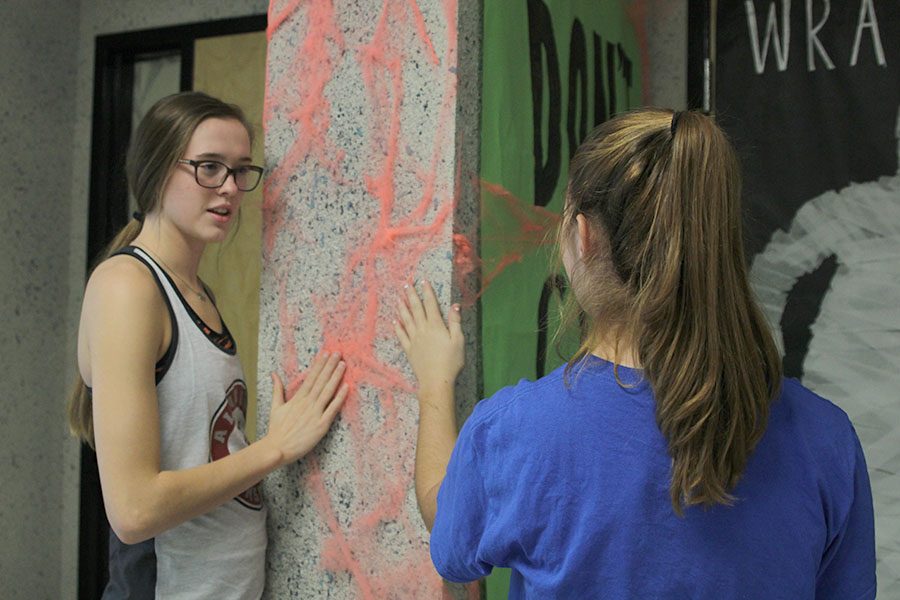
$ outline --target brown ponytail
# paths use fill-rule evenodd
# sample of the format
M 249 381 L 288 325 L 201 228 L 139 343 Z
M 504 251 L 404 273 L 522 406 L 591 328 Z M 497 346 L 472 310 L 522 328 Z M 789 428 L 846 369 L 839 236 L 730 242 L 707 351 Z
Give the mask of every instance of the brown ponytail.
M 158 210 L 169 175 L 186 149 L 197 126 L 208 118 L 235 119 L 245 127 L 252 142 L 254 130 L 239 106 L 225 103 L 202 92 L 185 92 L 165 97 L 155 103 L 142 120 L 129 147 L 126 162 L 126 174 L 129 190 L 135 199 L 141 216 Z M 76 378 L 68 399 L 67 412 L 69 428 L 73 435 L 94 447 L 91 397 L 79 374 Z M 133 241 L 141 231 L 143 219 L 135 217 L 123 227 L 95 261 L 96 266 Z
M 587 322 L 587 333 L 569 368 L 603 341 L 630 343 L 655 394 L 657 422 L 666 439 L 672 462 L 670 493 L 674 511 L 680 515 L 684 506 L 727 504 L 753 449 L 765 431 L 770 403 L 780 390 L 781 360 L 764 317 L 755 302 L 748 282 L 741 230 L 739 165 L 729 141 L 711 118 L 695 112 L 643 109 L 620 115 L 598 127 L 580 147 L 571 163 L 567 203 L 561 230 L 561 244 L 570 243 L 568 233 L 578 214 L 583 214 L 601 242 L 572 275 L 574 295 Z

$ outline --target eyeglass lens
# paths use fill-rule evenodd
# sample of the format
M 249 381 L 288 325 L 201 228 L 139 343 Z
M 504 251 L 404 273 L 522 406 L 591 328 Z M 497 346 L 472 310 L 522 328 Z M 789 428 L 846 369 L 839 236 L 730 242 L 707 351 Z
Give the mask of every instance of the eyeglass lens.
M 233 173 L 237 188 L 242 191 L 252 191 L 258 184 L 263 171 L 259 168 L 252 165 L 243 165 L 230 169 L 222 163 L 215 161 L 198 161 L 195 166 L 197 182 L 202 186 L 213 188 L 217 188 L 223 185 L 231 173 Z

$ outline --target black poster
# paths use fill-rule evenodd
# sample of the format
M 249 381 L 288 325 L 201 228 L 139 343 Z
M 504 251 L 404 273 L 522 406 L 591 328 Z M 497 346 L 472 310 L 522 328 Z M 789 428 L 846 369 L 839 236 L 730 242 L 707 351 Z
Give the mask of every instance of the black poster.
M 900 104 L 900 2 L 893 0 L 859 0 L 749 1 L 719 2 L 715 28 L 715 106 L 717 117 L 736 145 L 744 168 L 745 231 L 752 280 L 760 301 L 783 343 L 786 373 L 842 407 L 851 418 L 863 444 L 875 496 L 879 588 L 885 597 L 900 588 L 900 371 L 900 162 L 898 108 Z

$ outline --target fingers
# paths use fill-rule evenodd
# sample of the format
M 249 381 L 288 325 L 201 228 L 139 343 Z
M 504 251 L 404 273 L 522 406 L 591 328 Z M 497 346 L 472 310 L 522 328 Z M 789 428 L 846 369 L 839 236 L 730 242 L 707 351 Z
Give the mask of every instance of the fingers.
M 319 374 L 325 366 L 327 362 L 331 357 L 330 353 L 325 351 L 321 351 L 315 357 L 294 397 L 299 394 L 309 394 Z
M 423 296 L 425 313 L 428 319 L 441 319 L 441 313 L 434 290 L 430 282 L 425 281 L 423 287 Z
M 410 340 L 408 335 L 405 329 L 401 323 L 395 320 L 393 324 L 395 333 L 400 342 L 401 346 L 404 350 L 404 351 L 408 351 L 410 344 Z
M 270 374 L 273 385 L 273 392 L 272 403 L 273 407 L 283 405 L 284 403 L 284 388 L 283 383 L 280 377 L 277 373 L 273 372 Z
M 462 337 L 461 318 L 461 309 L 459 304 L 453 304 L 449 312 L 447 322 L 451 337 L 452 338 Z
M 344 374 L 346 367 L 345 361 L 340 361 L 335 367 L 328 379 L 321 388 L 315 398 L 318 405 L 321 407 L 325 406 L 333 397 Z
M 398 311 L 404 331 L 408 334 L 411 334 L 415 329 L 414 319 L 404 299 L 400 298 L 398 301 Z
M 326 407 L 322 414 L 322 419 L 330 425 L 334 420 L 344 403 L 349 393 L 349 387 L 345 382 L 337 392 L 330 404 Z
M 406 351 L 421 328 L 437 324 L 444 325 L 440 307 L 433 287 L 430 282 L 424 281 L 421 299 L 413 286 L 404 286 L 406 294 L 398 300 L 398 310 L 400 322 L 394 322 L 394 331 Z M 447 322 L 447 328 L 452 336 L 462 336 L 460 308 L 457 303 L 448 315 Z
M 343 363 L 340 359 L 340 353 L 334 352 L 329 354 L 325 363 L 322 367 L 316 374 L 315 378 L 310 387 L 305 394 L 311 398 L 318 398 L 331 379 L 336 370 L 340 370 L 341 376 L 343 373 Z
M 406 286 L 407 295 L 407 304 L 411 313 L 415 323 L 424 322 L 426 318 L 425 310 L 423 306 L 420 298 L 414 287 L 415 286 Z

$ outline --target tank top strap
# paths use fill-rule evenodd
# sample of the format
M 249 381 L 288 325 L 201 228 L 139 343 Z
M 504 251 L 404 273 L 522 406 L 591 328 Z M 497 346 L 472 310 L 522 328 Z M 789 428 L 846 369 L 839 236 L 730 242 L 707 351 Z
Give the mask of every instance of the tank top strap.
M 165 353 L 155 365 L 155 383 L 159 384 L 171 365 L 177 349 L 179 334 L 178 320 L 171 299 L 171 293 L 167 288 L 170 284 L 157 264 L 146 253 L 134 246 L 127 246 L 112 254 L 112 256 L 123 255 L 131 256 L 146 266 L 150 271 L 164 299 L 170 319 L 172 330 L 170 343 Z
M 153 271 L 161 288 L 166 296 L 170 306 L 174 308 L 174 314 L 185 329 L 182 335 L 191 335 L 195 330 L 205 337 L 210 343 L 221 351 L 229 355 L 235 355 L 237 350 L 235 340 L 213 301 L 213 306 L 217 313 L 221 324 L 221 331 L 216 331 L 205 322 L 186 300 L 166 270 L 146 251 L 136 246 L 129 246 L 123 249 L 120 253 L 132 255 L 146 263 Z M 212 300 L 212 296 L 204 282 L 203 287 Z
M 135 257 L 146 265 L 153 272 L 155 280 L 166 298 L 169 304 L 173 305 L 173 300 L 177 300 L 178 296 L 175 292 L 175 287 L 165 271 L 149 253 L 138 247 L 134 246 L 126 246 L 113 255 L 126 254 Z

